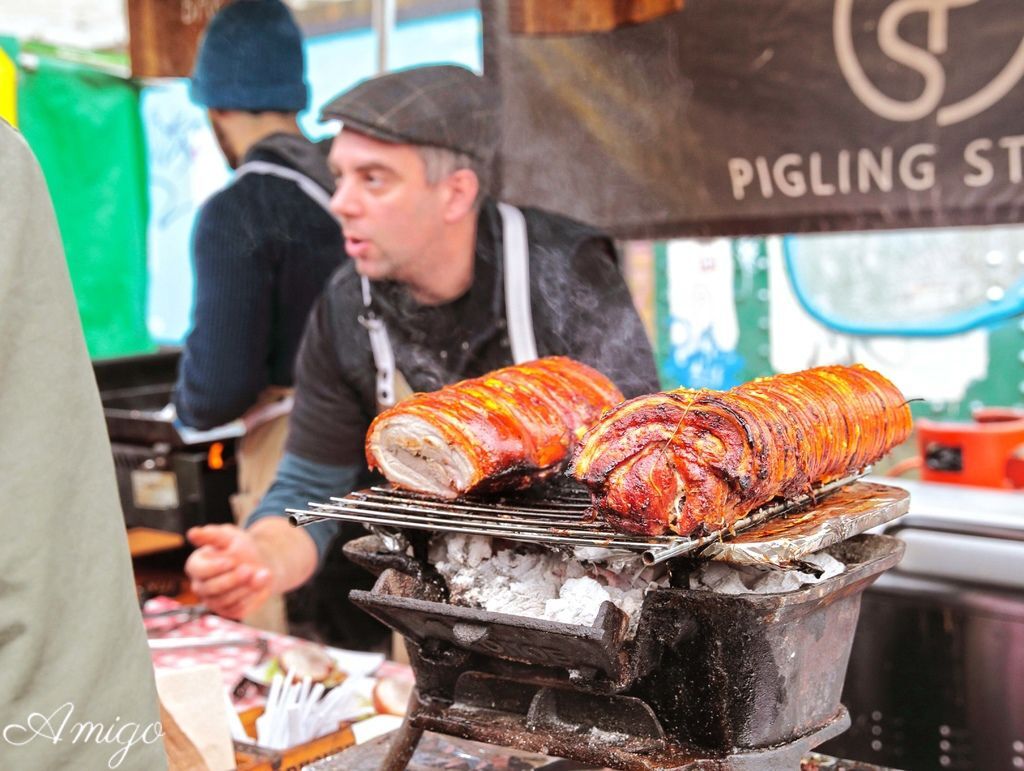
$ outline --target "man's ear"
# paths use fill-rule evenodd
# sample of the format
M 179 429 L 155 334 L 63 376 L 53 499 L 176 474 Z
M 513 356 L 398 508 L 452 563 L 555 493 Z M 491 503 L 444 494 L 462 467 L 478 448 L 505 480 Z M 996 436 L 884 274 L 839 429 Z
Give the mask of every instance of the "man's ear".
M 446 224 L 452 224 L 475 212 L 475 204 L 480 187 L 477 175 L 472 170 L 464 168 L 455 171 L 445 180 L 446 192 L 443 216 Z

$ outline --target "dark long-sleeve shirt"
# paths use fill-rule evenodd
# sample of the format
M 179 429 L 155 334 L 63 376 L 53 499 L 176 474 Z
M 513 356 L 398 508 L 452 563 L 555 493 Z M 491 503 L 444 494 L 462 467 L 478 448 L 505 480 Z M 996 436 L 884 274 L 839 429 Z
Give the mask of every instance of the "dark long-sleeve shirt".
M 195 282 L 193 326 L 184 347 L 173 399 L 181 422 L 203 430 L 241 417 L 268 385 L 292 386 L 294 361 L 309 312 L 330 276 L 345 258 L 339 223 L 290 180 L 266 174 L 246 174 L 210 198 L 201 209 L 193 235 Z M 277 134 L 253 146 L 243 161 L 267 161 L 286 166 L 309 175 L 329 193 L 333 188 L 322 149 L 298 135 Z

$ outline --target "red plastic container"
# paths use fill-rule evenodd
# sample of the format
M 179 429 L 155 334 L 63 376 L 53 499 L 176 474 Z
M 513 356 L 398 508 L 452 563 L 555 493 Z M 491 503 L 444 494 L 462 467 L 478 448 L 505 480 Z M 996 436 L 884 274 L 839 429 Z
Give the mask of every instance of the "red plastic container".
M 941 422 L 922 419 L 915 421 L 920 454 L 922 459 L 921 479 L 929 481 L 1007 489 L 1024 489 L 1024 410 L 1009 408 L 984 408 L 974 412 L 972 422 Z

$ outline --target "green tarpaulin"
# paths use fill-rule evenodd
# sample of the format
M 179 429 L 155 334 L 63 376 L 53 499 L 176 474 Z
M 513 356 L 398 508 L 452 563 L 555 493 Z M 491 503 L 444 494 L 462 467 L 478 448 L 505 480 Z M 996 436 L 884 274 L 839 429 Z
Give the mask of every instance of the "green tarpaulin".
M 18 86 L 19 126 L 41 163 L 56 211 L 90 355 L 96 359 L 152 350 L 145 313 L 147 271 L 146 250 L 147 196 L 144 140 L 138 105 L 138 89 L 132 82 L 87 65 L 41 56 L 30 66 L 21 65 Z

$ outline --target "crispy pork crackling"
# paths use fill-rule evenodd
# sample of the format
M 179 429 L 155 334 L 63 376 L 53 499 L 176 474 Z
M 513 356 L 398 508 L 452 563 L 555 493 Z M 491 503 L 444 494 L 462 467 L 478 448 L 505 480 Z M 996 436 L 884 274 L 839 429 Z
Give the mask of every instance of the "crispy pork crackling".
M 450 500 L 466 493 L 521 489 L 563 471 L 579 436 L 609 408 L 623 400 L 622 394 L 608 378 L 586 365 L 558 355 L 500 369 L 482 377 L 466 380 L 430 393 L 418 393 L 379 415 L 370 426 L 365 444 L 369 467 L 379 469 L 392 484 L 410 490 Z
M 831 481 L 857 471 L 874 462 L 908 437 L 913 419 L 901 392 L 882 375 L 860 365 L 824 367 L 758 379 L 727 391 L 681 389 L 631 399 L 612 409 L 586 433 L 575 453 L 569 472 L 592 490 L 595 512 L 619 530 L 649 534 L 672 532 L 682 535 L 724 528 L 776 497 L 793 497 L 810 491 L 812 484 Z

